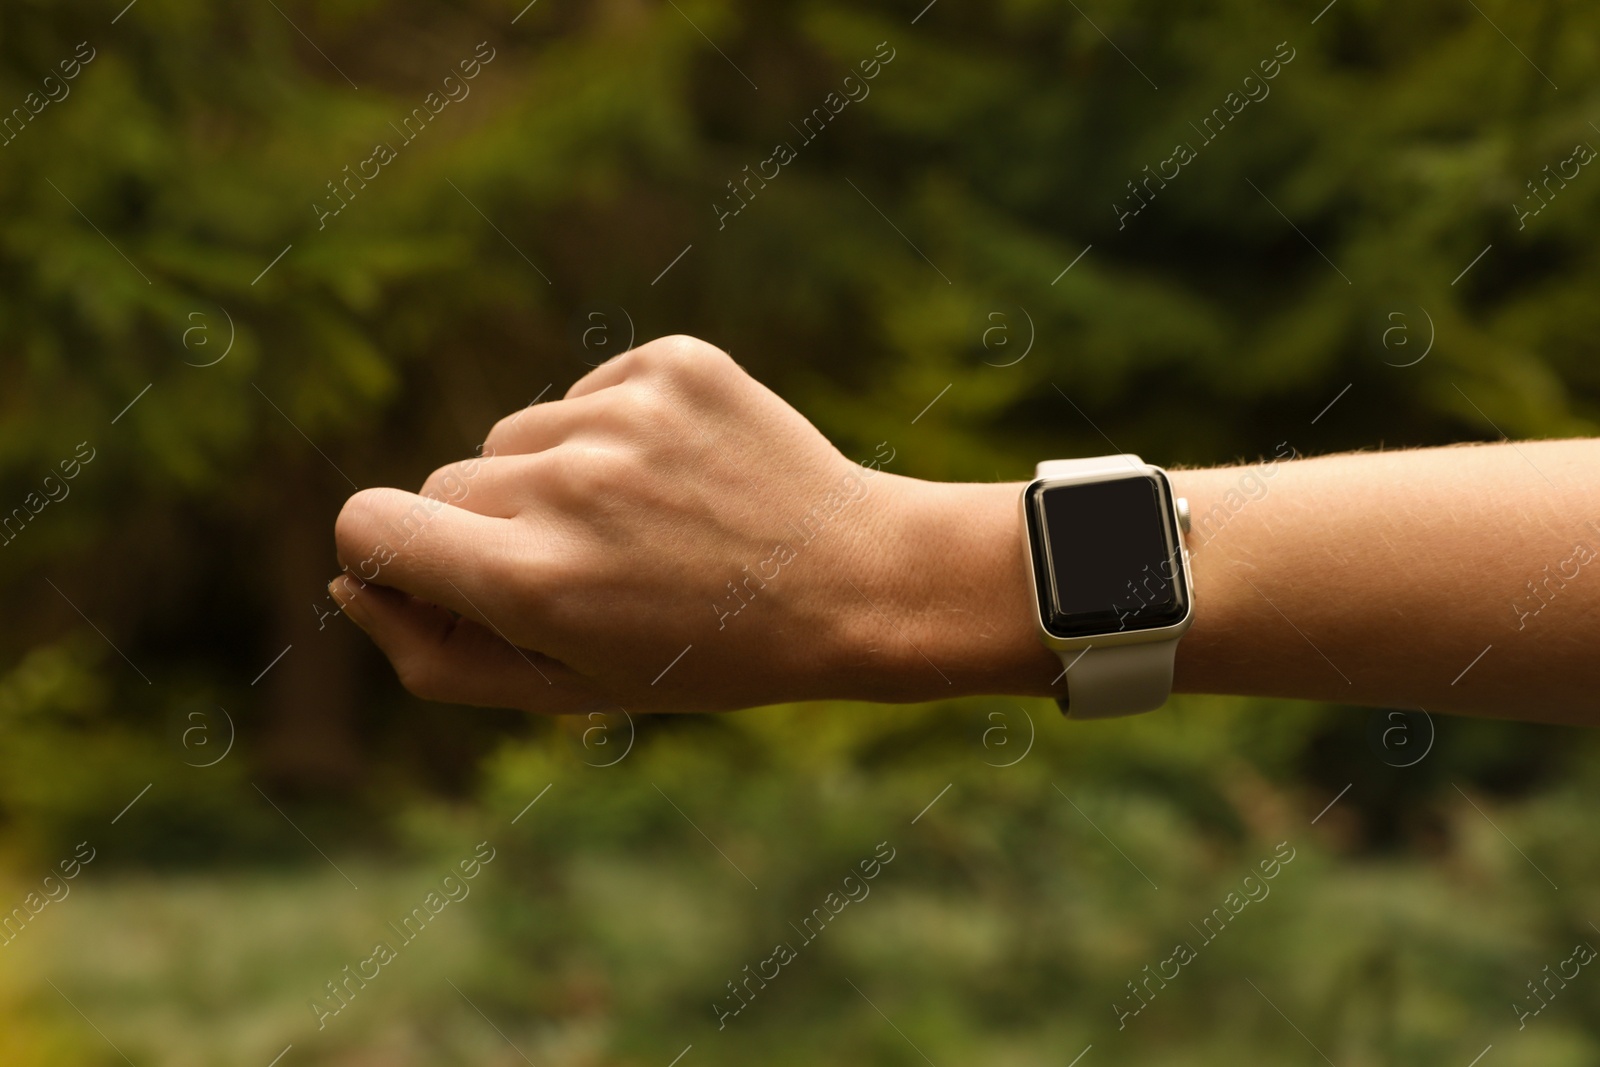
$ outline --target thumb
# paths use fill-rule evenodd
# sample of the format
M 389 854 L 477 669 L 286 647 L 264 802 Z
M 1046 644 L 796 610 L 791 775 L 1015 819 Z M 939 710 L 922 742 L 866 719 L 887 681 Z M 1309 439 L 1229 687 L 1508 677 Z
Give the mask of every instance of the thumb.
M 424 700 L 510 708 L 553 714 L 578 713 L 610 707 L 580 676 L 556 660 L 513 645 L 491 629 L 401 591 L 340 576 L 329 584 L 330 593 L 351 620 L 369 635 L 389 659 L 405 689 Z

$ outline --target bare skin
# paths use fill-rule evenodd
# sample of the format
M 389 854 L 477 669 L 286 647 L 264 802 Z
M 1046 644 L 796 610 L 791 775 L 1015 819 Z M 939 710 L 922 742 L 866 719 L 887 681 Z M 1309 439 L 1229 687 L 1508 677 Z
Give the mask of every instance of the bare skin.
M 378 642 L 411 692 L 428 699 L 561 714 L 595 710 L 708 711 L 828 697 L 900 702 L 989 693 L 1051 696 L 1062 665 L 1035 637 L 1017 498 L 1023 484 L 928 483 L 862 467 L 843 456 L 802 416 L 713 347 L 688 338 L 663 338 L 618 357 L 577 382 L 562 400 L 529 407 L 494 426 L 480 458 L 439 469 L 416 495 L 393 489 L 362 490 L 345 505 L 335 529 L 343 575 L 329 586 L 349 616 Z M 1245 467 L 1170 472 L 1175 491 L 1191 501 L 1195 622 L 1178 647 L 1176 686 L 1180 691 L 1263 695 L 1576 723 L 1600 722 L 1600 519 L 1600 441 L 1551 441 L 1277 461 Z

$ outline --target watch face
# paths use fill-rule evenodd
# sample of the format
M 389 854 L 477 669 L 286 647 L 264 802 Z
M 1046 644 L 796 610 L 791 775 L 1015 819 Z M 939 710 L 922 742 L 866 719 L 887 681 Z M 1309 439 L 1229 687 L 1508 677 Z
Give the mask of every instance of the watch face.
M 1025 506 L 1044 629 L 1057 638 L 1072 638 L 1175 626 L 1186 617 L 1189 596 L 1174 527 L 1170 490 L 1164 475 L 1154 473 L 1079 484 L 1037 483 L 1029 488 Z

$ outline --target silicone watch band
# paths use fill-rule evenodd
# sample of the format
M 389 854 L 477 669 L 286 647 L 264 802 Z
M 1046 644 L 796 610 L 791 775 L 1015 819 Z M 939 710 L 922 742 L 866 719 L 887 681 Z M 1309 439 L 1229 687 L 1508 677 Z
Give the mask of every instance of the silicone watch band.
M 1076 719 L 1116 717 L 1154 710 L 1165 704 L 1172 687 L 1177 638 L 1145 643 L 1097 647 L 1091 644 L 1084 649 L 1061 652 L 1068 695 L 1056 701 L 1064 715 Z M 1145 465 L 1138 455 L 1124 454 L 1089 458 L 1043 461 L 1036 466 L 1036 478 L 1145 469 Z
M 1171 691 L 1177 640 L 1169 639 L 1145 644 L 1093 647 L 1077 652 L 1062 653 L 1069 696 L 1056 700 L 1063 714 L 1074 719 L 1108 718 L 1155 710 L 1166 704 Z

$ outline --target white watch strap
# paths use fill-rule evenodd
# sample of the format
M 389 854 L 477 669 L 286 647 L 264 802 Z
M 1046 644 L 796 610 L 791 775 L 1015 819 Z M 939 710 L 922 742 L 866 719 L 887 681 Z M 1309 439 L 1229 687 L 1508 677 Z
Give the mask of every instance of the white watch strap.
M 1168 700 L 1172 685 L 1177 638 L 1133 645 L 1102 646 L 1059 653 L 1063 663 L 1068 696 L 1057 701 L 1063 713 L 1074 719 L 1103 718 L 1133 714 L 1158 709 Z M 1142 469 L 1146 466 L 1137 454 L 1043 461 L 1036 466 L 1036 478 Z
M 1104 456 L 1042 461 L 1036 465 L 1036 478 L 1045 478 L 1105 471 L 1136 471 L 1146 467 L 1143 461 L 1136 453 Z
M 1057 700 L 1062 712 L 1073 719 L 1106 718 L 1156 710 L 1166 703 L 1171 691 L 1177 640 L 1170 640 L 1131 645 L 1090 647 L 1086 650 L 1060 653 L 1065 669 L 1068 697 Z

